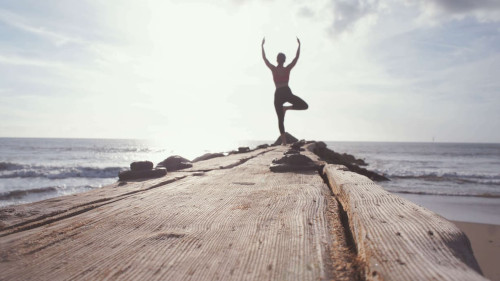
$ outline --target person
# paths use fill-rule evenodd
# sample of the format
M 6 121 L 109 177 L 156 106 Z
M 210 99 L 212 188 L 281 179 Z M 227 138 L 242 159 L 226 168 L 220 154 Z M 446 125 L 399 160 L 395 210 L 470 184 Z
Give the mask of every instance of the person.
M 278 124 L 283 146 L 287 144 L 284 123 L 285 114 L 287 110 L 305 110 L 309 107 L 307 103 L 299 97 L 294 95 L 288 85 L 290 72 L 297 63 L 300 53 L 301 42 L 297 37 L 298 47 L 296 55 L 292 62 L 285 67 L 284 64 L 287 57 L 282 53 L 277 54 L 277 66 L 275 66 L 268 61 L 266 57 L 264 48 L 265 38 L 262 39 L 262 57 L 267 67 L 271 70 L 276 88 L 275 92 L 274 101 L 275 110 L 278 117 Z M 283 106 L 287 101 L 292 106 Z

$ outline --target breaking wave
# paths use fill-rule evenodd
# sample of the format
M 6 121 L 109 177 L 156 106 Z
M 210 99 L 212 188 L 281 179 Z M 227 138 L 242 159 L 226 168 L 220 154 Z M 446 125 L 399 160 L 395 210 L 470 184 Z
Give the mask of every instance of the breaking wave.
M 494 198 L 500 198 L 500 194 L 484 193 L 473 194 L 469 193 L 451 193 L 447 192 L 431 191 L 419 191 L 397 190 L 391 190 L 391 188 L 385 188 L 389 191 L 395 193 L 408 194 L 423 195 L 427 195 L 450 196 L 454 196 L 473 197 Z
M 446 181 L 457 183 L 459 184 L 464 183 L 471 183 L 487 185 L 500 185 L 500 174 L 478 174 L 470 173 L 448 172 L 427 172 L 421 171 L 411 172 L 406 171 L 402 172 L 382 173 L 391 179 L 415 179 L 419 180 L 439 182 Z
M 0 178 L 43 178 L 54 179 L 77 178 L 113 178 L 117 177 L 119 172 L 125 168 L 122 167 L 110 167 L 102 168 L 82 166 L 69 167 L 34 165 L 30 165 L 5 162 L 0 162 Z
M 90 186 L 76 187 L 72 187 L 68 188 L 64 186 L 52 186 L 50 187 L 44 187 L 25 190 L 16 190 L 4 192 L 0 193 L 0 200 L 9 200 L 20 199 L 30 195 L 36 195 L 48 193 L 55 193 L 73 191 L 84 189 L 91 189 L 95 187 Z

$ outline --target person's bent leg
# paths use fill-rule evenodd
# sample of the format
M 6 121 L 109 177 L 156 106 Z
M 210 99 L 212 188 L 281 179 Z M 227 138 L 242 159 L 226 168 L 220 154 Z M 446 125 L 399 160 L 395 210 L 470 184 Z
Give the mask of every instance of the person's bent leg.
M 308 109 L 308 105 L 304 100 L 299 97 L 292 94 L 291 94 L 288 99 L 287 101 L 292 104 L 292 108 L 289 109 L 298 110 L 304 110 Z

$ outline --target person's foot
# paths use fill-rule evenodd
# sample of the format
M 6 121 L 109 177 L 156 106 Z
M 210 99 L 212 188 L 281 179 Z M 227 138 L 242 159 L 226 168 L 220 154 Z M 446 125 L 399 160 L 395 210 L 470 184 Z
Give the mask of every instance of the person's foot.
M 286 134 L 284 132 L 281 136 L 282 140 L 282 144 L 280 145 L 286 146 L 287 144 L 286 138 Z
M 290 109 L 292 109 L 293 106 L 283 106 L 283 115 L 285 115 L 286 111 Z

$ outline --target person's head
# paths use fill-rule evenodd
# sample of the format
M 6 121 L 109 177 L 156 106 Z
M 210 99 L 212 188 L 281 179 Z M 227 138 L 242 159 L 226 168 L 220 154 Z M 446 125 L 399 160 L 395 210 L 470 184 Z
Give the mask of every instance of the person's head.
M 286 58 L 285 54 L 281 53 L 280 52 L 277 56 L 277 61 L 279 65 L 284 64 L 284 63 L 286 59 Z

